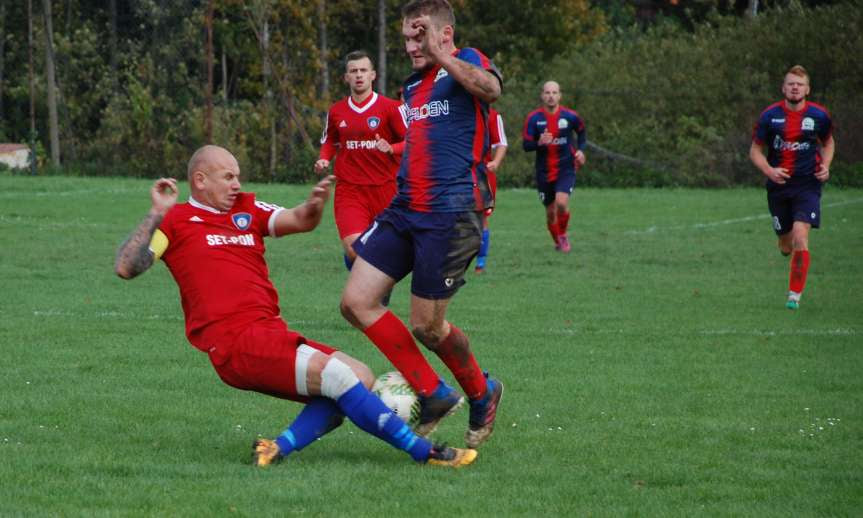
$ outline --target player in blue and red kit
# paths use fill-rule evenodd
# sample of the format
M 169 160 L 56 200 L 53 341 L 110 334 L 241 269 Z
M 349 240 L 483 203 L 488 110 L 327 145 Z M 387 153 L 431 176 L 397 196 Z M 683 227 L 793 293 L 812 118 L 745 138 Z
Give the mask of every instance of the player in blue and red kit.
M 569 199 L 576 181 L 576 170 L 584 164 L 586 158 L 583 150 L 586 144 L 586 134 L 584 122 L 576 111 L 560 105 L 561 94 L 559 84 L 554 81 L 548 81 L 543 86 L 541 97 L 543 107 L 533 111 L 526 118 L 523 130 L 523 147 L 525 151 L 536 152 L 535 167 L 537 188 L 540 199 L 546 209 L 547 227 L 557 249 L 567 254 L 571 249 L 567 234 L 568 223 L 570 218 Z
M 832 136 L 832 121 L 827 109 L 806 99 L 810 89 L 808 72 L 799 64 L 789 69 L 784 78 L 782 89 L 784 100 L 772 104 L 762 112 L 754 128 L 749 158 L 766 177 L 768 204 L 780 251 L 785 255 L 791 255 L 788 298 L 786 304 L 789 309 L 797 309 L 804 289 L 810 261 L 808 238 L 810 228 L 820 228 L 820 201 L 823 185 L 830 177 L 829 169 L 835 153 L 835 142 Z M 762 151 L 765 145 L 769 149 L 766 157 Z
M 470 415 L 465 441 L 474 448 L 491 436 L 503 385 L 481 371 L 464 333 L 445 319 L 447 306 L 464 281 L 464 273 L 478 251 L 481 239 L 481 212 L 489 203 L 483 160 L 488 144 L 488 105 L 501 94 L 501 78 L 495 66 L 479 51 L 471 48 L 457 49 L 454 44 L 454 14 L 447 0 L 417 0 L 404 6 L 402 32 L 414 72 L 404 83 L 403 92 L 409 123 L 398 178 L 398 192 L 390 205 L 354 244 L 358 255 L 342 296 L 341 307 L 344 317 L 367 336 L 400 371 L 420 396 L 421 410 L 416 432 L 421 435 L 430 435 L 440 420 L 462 405 L 464 398 L 441 379 L 420 351 L 406 325 L 380 303 L 381 296 L 412 271 L 410 325 L 414 336 L 426 347 L 435 352 L 452 373 L 470 400 Z

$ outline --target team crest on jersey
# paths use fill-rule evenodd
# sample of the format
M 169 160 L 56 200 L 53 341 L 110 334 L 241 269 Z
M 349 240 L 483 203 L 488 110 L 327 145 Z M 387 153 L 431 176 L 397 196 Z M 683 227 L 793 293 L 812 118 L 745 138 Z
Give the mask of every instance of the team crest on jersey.
M 558 127 L 559 129 L 563 129 L 567 128 L 569 124 L 567 119 L 564 119 L 562 118 L 558 120 Z
M 438 72 L 434 80 L 434 82 L 436 82 L 441 79 L 448 76 L 448 73 L 445 68 L 441 68 Z
M 367 123 L 369 128 L 371 129 L 375 129 L 379 126 L 381 121 L 379 117 L 374 116 L 372 117 L 367 118 Z
M 801 130 L 805 131 L 808 130 L 814 130 L 815 124 L 815 122 L 813 118 L 809 117 L 806 117 L 802 119 Z
M 232 220 L 235 226 L 240 230 L 245 230 L 249 228 L 251 224 L 252 220 L 251 214 L 244 212 L 239 213 L 232 214 Z

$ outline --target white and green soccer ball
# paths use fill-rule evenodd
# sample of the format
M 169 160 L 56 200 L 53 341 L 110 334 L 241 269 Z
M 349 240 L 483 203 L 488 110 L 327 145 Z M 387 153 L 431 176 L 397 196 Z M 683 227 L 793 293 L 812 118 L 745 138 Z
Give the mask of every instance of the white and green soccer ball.
M 380 375 L 376 380 L 371 390 L 376 395 L 382 400 L 385 405 L 391 409 L 410 426 L 414 426 L 418 421 L 420 409 L 420 403 L 416 393 L 410 385 L 398 371 L 392 371 Z

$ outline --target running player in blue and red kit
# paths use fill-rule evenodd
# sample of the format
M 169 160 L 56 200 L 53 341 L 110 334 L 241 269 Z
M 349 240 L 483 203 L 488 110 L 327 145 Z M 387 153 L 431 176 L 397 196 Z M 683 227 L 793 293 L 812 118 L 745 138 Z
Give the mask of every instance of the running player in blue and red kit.
M 567 234 L 567 230 L 570 214 L 568 207 L 570 197 L 576 181 L 576 170 L 584 164 L 586 158 L 583 150 L 586 144 L 586 134 L 584 122 L 576 111 L 560 105 L 561 94 L 559 84 L 554 81 L 548 81 L 543 86 L 541 97 L 543 107 L 535 110 L 528 115 L 525 121 L 523 131 L 523 147 L 526 152 L 536 151 L 535 167 L 537 188 L 541 201 L 546 208 L 547 226 L 557 250 L 567 253 L 572 249 Z
M 823 185 L 830 177 L 829 169 L 835 153 L 835 142 L 832 136 L 832 120 L 826 108 L 806 100 L 810 90 L 808 72 L 798 64 L 787 71 L 781 88 L 785 99 L 769 106 L 762 112 L 754 128 L 749 158 L 767 178 L 766 183 L 768 203 L 780 251 L 785 255 L 791 255 L 788 298 L 786 305 L 789 309 L 798 309 L 810 262 L 808 246 L 809 229 L 820 227 L 820 201 Z M 766 157 L 762 151 L 765 145 L 769 149 Z
M 460 406 L 465 399 L 440 378 L 415 343 L 413 336 L 435 353 L 453 374 L 470 401 L 470 416 L 465 441 L 474 448 L 491 436 L 503 385 L 480 370 L 464 333 L 445 319 L 447 306 L 464 281 L 464 273 L 478 251 L 481 239 L 481 212 L 489 202 L 483 167 L 488 140 L 487 121 L 488 105 L 500 96 L 501 78 L 495 66 L 478 49 L 454 47 L 454 14 L 447 0 L 417 0 L 404 6 L 402 32 L 414 72 L 404 83 L 403 92 L 409 122 L 398 180 L 398 192 L 390 205 L 353 245 L 358 256 L 347 282 L 341 301 L 341 311 L 348 321 L 363 332 L 400 371 L 420 396 L 421 408 L 416 433 L 428 436 L 442 419 Z M 406 325 L 380 302 L 383 295 L 412 271 L 410 321 L 413 337 Z

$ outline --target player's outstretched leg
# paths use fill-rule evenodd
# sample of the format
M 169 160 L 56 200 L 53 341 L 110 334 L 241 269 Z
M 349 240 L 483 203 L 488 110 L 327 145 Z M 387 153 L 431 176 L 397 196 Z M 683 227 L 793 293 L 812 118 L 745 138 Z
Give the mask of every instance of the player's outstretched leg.
M 321 390 L 323 395 L 334 400 L 340 411 L 360 428 L 410 455 L 417 462 L 443 466 L 458 467 L 469 464 L 476 458 L 477 454 L 475 450 L 435 446 L 427 440 L 415 434 L 406 423 L 365 387 L 349 366 L 336 358 L 331 358 L 321 373 Z M 258 466 L 268 466 L 283 457 L 278 440 L 258 439 L 253 446 L 255 462 Z
M 470 401 L 470 409 L 469 426 L 465 436 L 465 441 L 468 448 L 476 448 L 490 437 L 493 433 L 496 416 L 496 412 L 502 396 L 503 389 L 503 385 L 500 381 L 490 377 L 486 372 L 487 384 L 486 394 L 481 398 Z

